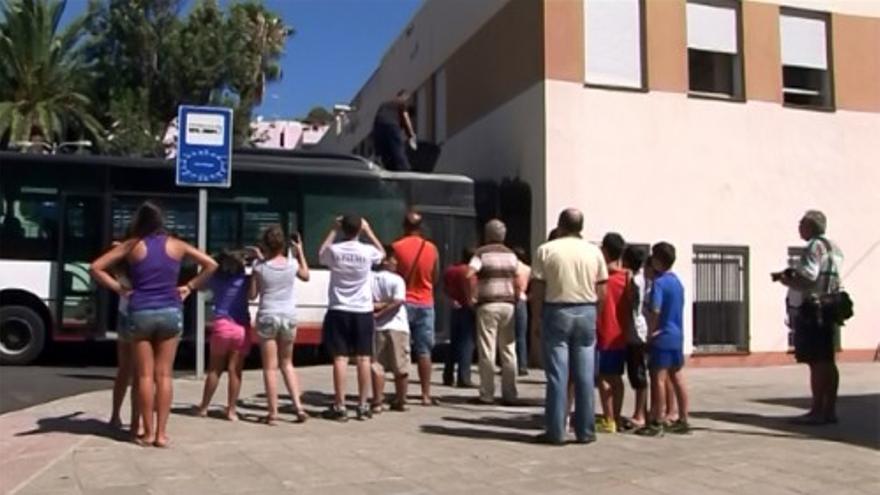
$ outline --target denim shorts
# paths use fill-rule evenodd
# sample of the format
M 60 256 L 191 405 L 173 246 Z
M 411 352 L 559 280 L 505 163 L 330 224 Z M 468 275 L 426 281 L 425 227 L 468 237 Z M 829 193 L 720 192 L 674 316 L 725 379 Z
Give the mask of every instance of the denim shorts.
M 411 342 L 412 354 L 417 357 L 431 355 L 435 341 L 435 310 L 433 306 L 429 306 L 413 304 L 407 304 L 406 306 L 411 335 Z
M 271 315 L 258 315 L 256 327 L 258 336 L 263 340 L 272 340 L 279 339 L 283 341 L 294 341 L 296 337 L 297 324 L 295 319 L 286 317 Z
M 117 333 L 117 340 L 124 343 L 131 342 L 132 338 L 131 331 L 131 320 L 128 312 L 118 312 L 116 329 Z
M 131 340 L 147 340 L 157 338 L 163 339 L 168 338 L 179 337 L 183 331 L 183 320 L 182 309 L 179 307 L 168 307 L 170 308 L 136 310 L 129 313 Z

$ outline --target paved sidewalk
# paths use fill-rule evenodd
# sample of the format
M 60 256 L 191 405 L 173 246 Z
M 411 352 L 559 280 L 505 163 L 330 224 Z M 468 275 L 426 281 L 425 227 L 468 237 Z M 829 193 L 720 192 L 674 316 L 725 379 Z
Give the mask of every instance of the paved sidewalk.
M 541 429 L 540 400 L 544 389 L 541 374 L 533 371 L 520 387 L 526 406 L 512 408 L 469 405 L 466 399 L 477 392 L 435 386 L 443 405 L 431 408 L 413 406 L 408 413 L 385 413 L 370 421 L 338 424 L 315 417 L 303 426 L 285 422 L 274 428 L 246 420 L 235 424 L 218 419 L 201 419 L 185 414 L 200 395 L 201 383 L 186 378 L 175 381 L 176 414 L 170 419 L 171 449 L 138 448 L 103 425 L 111 393 L 95 392 L 0 416 L 0 492 L 27 495 L 97 494 L 308 493 L 349 494 L 430 493 L 533 493 L 696 494 L 880 494 L 880 364 L 844 364 L 841 369 L 840 425 L 810 428 L 789 425 L 784 418 L 800 413 L 806 402 L 806 368 L 793 366 L 744 369 L 688 369 L 695 431 L 692 435 L 642 438 L 631 435 L 602 435 L 597 443 L 588 446 L 570 445 L 560 448 L 528 443 Z M 306 397 L 309 410 L 317 414 L 329 398 L 330 370 L 326 366 L 300 369 L 304 389 L 311 390 Z M 245 376 L 242 411 L 255 417 L 264 414 L 260 373 L 250 370 Z M 215 398 L 218 412 L 225 397 L 224 382 Z

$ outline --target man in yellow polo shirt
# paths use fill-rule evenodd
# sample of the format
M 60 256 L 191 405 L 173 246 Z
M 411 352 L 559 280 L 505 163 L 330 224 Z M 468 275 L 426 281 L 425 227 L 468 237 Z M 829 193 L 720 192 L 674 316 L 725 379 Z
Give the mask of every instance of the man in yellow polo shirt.
M 539 441 L 558 445 L 565 442 L 565 424 L 568 383 L 569 376 L 573 377 L 575 394 L 575 413 L 572 423 L 577 442 L 586 444 L 595 440 L 594 400 L 593 395 L 597 310 L 604 297 L 608 271 L 603 255 L 597 246 L 581 238 L 583 227 L 583 213 L 575 209 L 566 209 L 560 215 L 557 228 L 561 236 L 540 246 L 537 250 L 532 269 L 531 292 L 533 323 L 540 325 L 547 383 L 545 402 L 545 433 L 537 437 Z

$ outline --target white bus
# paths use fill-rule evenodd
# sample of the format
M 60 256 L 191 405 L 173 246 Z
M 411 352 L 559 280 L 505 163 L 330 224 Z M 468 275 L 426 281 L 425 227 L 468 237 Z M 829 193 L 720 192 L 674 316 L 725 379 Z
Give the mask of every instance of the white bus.
M 109 247 L 112 241 L 123 237 L 134 210 L 146 199 L 156 200 L 165 210 L 168 230 L 194 245 L 197 237 L 197 191 L 175 186 L 174 164 L 169 161 L 82 155 L 40 155 L 0 152 L 0 364 L 25 364 L 35 359 L 49 342 L 114 339 L 117 300 L 111 292 L 99 290 L 87 272 L 88 263 Z M 476 238 L 473 182 L 467 177 L 435 174 L 389 172 L 364 159 L 355 156 L 249 149 L 234 154 L 232 188 L 210 190 L 207 235 L 209 252 L 255 244 L 263 228 L 275 222 L 302 234 L 306 254 L 313 268 L 311 282 L 298 284 L 300 327 L 297 344 L 318 346 L 325 307 L 329 273 L 318 265 L 317 249 L 333 217 L 351 211 L 367 217 L 384 243 L 400 236 L 403 216 L 407 208 L 415 208 L 424 214 L 427 235 L 439 246 L 442 267 L 456 260 L 463 247 L 473 244 Z M 193 339 L 195 323 L 194 297 L 185 304 L 185 339 Z M 438 297 L 438 335 L 445 335 L 446 321 L 442 297 Z M 182 277 L 191 276 L 195 267 L 184 265 Z

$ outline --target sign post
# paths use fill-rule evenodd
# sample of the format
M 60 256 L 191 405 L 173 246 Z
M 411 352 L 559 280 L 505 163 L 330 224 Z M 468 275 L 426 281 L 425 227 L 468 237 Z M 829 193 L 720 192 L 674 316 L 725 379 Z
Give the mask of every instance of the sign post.
M 181 186 L 198 187 L 198 249 L 206 252 L 207 246 L 208 187 L 218 187 L 227 188 L 231 186 L 232 146 L 232 110 L 228 108 L 191 106 L 181 105 L 178 110 L 178 142 L 176 162 L 176 185 Z M 196 293 L 196 377 L 200 379 L 203 375 L 205 364 L 205 298 L 202 290 Z

